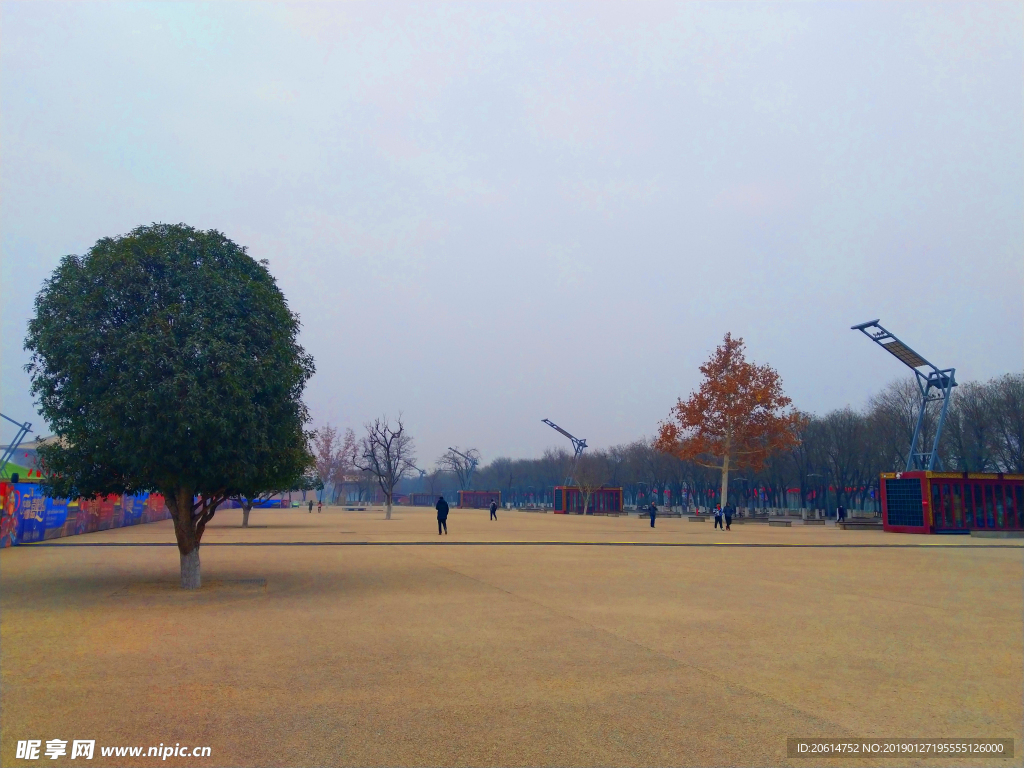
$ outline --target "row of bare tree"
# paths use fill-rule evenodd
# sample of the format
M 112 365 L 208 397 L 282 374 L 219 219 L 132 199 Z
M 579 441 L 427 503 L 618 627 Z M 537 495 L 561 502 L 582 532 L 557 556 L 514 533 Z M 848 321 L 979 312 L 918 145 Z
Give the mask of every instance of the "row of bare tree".
M 641 439 L 604 450 L 589 450 L 574 464 L 571 452 L 550 449 L 539 459 L 498 458 L 478 469 L 479 453 L 476 449 L 449 448 L 428 472 L 416 467 L 412 441 L 400 417 L 393 423 L 385 416 L 365 425 L 366 433 L 361 439 L 350 428 L 342 434 L 329 425 L 317 431 L 313 447 L 317 474 L 335 500 L 346 488 L 369 500 L 377 487 L 389 513 L 395 492 L 453 496 L 460 489 L 501 490 L 503 501 L 518 506 L 552 504 L 554 487 L 569 479 L 582 489 L 585 504 L 594 490 L 602 485 L 623 487 L 626 505 L 657 504 L 712 506 L 721 501 L 720 471 L 658 451 L 654 439 Z M 730 502 L 747 507 L 800 507 L 826 509 L 831 514 L 839 504 L 852 508 L 877 509 L 879 473 L 905 469 L 921 396 L 912 379 L 896 380 L 871 399 L 865 409 L 842 408 L 821 416 L 802 414 L 797 445 L 770 456 L 758 471 L 738 466 L 728 489 Z M 946 470 L 978 472 L 1024 472 L 1024 374 L 1009 374 L 985 383 L 970 382 L 955 388 L 940 443 L 940 458 Z M 931 446 L 939 413 L 928 411 L 922 430 L 922 444 Z
M 741 506 L 774 507 L 794 506 L 832 510 L 840 504 L 852 508 L 877 509 L 879 473 L 905 469 L 921 396 L 913 379 L 896 380 L 871 399 L 865 410 L 843 408 L 821 416 L 805 414 L 796 447 L 772 455 L 759 472 L 739 468 L 729 489 L 730 501 Z M 1024 473 L 1024 374 L 1008 374 L 985 383 L 971 382 L 955 388 L 938 451 L 944 468 L 951 471 Z M 655 449 L 653 440 L 643 439 L 601 451 L 587 451 L 576 466 L 573 480 L 584 492 L 603 484 L 623 487 L 627 504 L 659 503 L 712 505 L 720 501 L 719 470 L 680 460 Z M 563 483 L 571 469 L 572 457 L 567 451 L 548 451 L 539 460 L 498 458 L 476 472 L 474 487 L 502 491 L 504 500 L 516 505 L 551 503 L 553 486 Z M 932 445 L 939 412 L 928 411 L 922 431 L 923 445 Z
M 438 460 L 430 474 L 416 467 L 414 440 L 407 432 L 401 412 L 393 422 L 386 415 L 364 425 L 365 435 L 359 439 L 350 427 L 342 433 L 329 424 L 314 433 L 312 448 L 316 473 L 321 485 L 321 500 L 324 493 L 331 493 L 330 499 L 336 502 L 339 496 L 354 491 L 360 500 L 371 500 L 380 493 L 386 509 L 385 519 L 390 519 L 396 488 L 414 473 L 418 473 L 418 490 L 451 495 L 453 482 L 461 489 L 469 488 L 481 456 L 476 449 L 449 448 Z

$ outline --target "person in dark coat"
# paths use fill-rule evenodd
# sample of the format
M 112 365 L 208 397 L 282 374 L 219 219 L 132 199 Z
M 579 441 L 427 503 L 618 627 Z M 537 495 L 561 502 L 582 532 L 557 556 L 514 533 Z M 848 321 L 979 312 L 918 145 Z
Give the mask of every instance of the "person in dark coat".
M 837 520 L 840 522 L 844 522 L 846 518 L 846 511 L 844 506 L 839 505 L 837 509 Z
M 728 503 L 723 511 L 725 519 L 725 530 L 731 530 L 731 522 L 733 517 L 735 513 L 735 509 L 732 507 L 731 503 Z
M 650 521 L 650 525 L 653 529 L 655 527 L 655 523 L 657 512 L 657 508 L 656 503 L 652 502 L 649 507 Z
M 489 507 L 490 511 L 490 520 L 497 520 L 496 511 L 498 507 L 496 501 L 493 499 Z
M 309 514 L 310 513 L 311 515 L 313 506 L 313 501 L 310 499 L 308 503 Z
M 438 531 L 440 536 L 443 530 L 444 534 L 447 535 L 447 527 L 446 523 L 449 511 L 449 507 L 442 495 L 438 500 L 435 506 L 437 511 Z

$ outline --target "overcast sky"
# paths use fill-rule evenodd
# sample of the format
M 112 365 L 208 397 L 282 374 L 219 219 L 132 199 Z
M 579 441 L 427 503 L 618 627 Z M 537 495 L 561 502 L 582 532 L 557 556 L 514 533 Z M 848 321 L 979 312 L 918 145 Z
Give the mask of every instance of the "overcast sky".
M 533 456 L 563 440 L 539 421 L 547 416 L 598 448 L 653 433 L 676 399 L 698 385 L 698 368 L 727 330 L 746 339 L 750 359 L 775 365 L 797 407 L 819 413 L 849 404 L 856 407 L 906 368 L 848 327 L 876 317 L 921 353 L 966 381 L 1024 369 L 1024 16 L 1021 3 L 721 3 L 231 4 L 3 3 L 0 7 L 0 230 L 3 261 L 2 412 L 39 423 L 28 394 L 22 346 L 33 297 L 63 254 L 84 252 L 98 239 L 159 220 L 217 229 L 266 260 L 303 325 L 302 342 L 318 365 L 305 397 L 316 422 L 356 427 L 378 414 L 404 412 L 426 467 L 449 445 L 478 447 L 486 461 L 500 455 Z

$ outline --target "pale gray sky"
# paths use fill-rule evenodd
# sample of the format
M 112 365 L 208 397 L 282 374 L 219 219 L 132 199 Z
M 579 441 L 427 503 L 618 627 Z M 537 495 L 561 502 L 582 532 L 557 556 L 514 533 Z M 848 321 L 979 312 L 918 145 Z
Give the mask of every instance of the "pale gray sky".
M 1021 3 L 776 3 L 176 4 L 4 3 L 0 7 L 0 231 L 3 260 L 2 411 L 35 422 L 21 347 L 35 292 L 63 254 L 84 252 L 99 238 L 158 220 L 219 229 L 269 263 L 303 325 L 302 341 L 318 365 L 306 397 L 316 421 L 355 426 L 380 413 L 404 411 L 426 466 L 449 444 L 477 446 L 485 457 L 537 454 L 560 438 L 539 421 L 546 416 L 599 447 L 647 434 L 698 381 L 697 368 L 727 330 L 746 339 L 751 359 L 775 365 L 799 408 L 821 412 L 865 399 L 905 369 L 848 327 L 876 317 L 936 364 L 956 367 L 961 381 L 1024 368 L 1024 14 Z

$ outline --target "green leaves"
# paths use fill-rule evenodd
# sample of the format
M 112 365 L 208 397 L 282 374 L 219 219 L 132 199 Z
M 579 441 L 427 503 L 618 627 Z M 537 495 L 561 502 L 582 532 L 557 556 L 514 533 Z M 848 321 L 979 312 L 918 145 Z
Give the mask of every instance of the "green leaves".
M 300 396 L 315 367 L 297 341 L 299 323 L 266 267 L 218 231 L 199 231 L 184 225 L 153 224 L 118 238 L 103 238 L 84 256 L 66 256 L 38 295 L 25 346 L 32 354 L 27 368 L 43 415 L 62 440 L 42 450 L 50 493 L 65 495 L 73 489 L 82 495 L 191 488 L 197 494 L 253 495 L 266 488 L 290 488 L 311 463 L 303 427 L 308 415 Z

